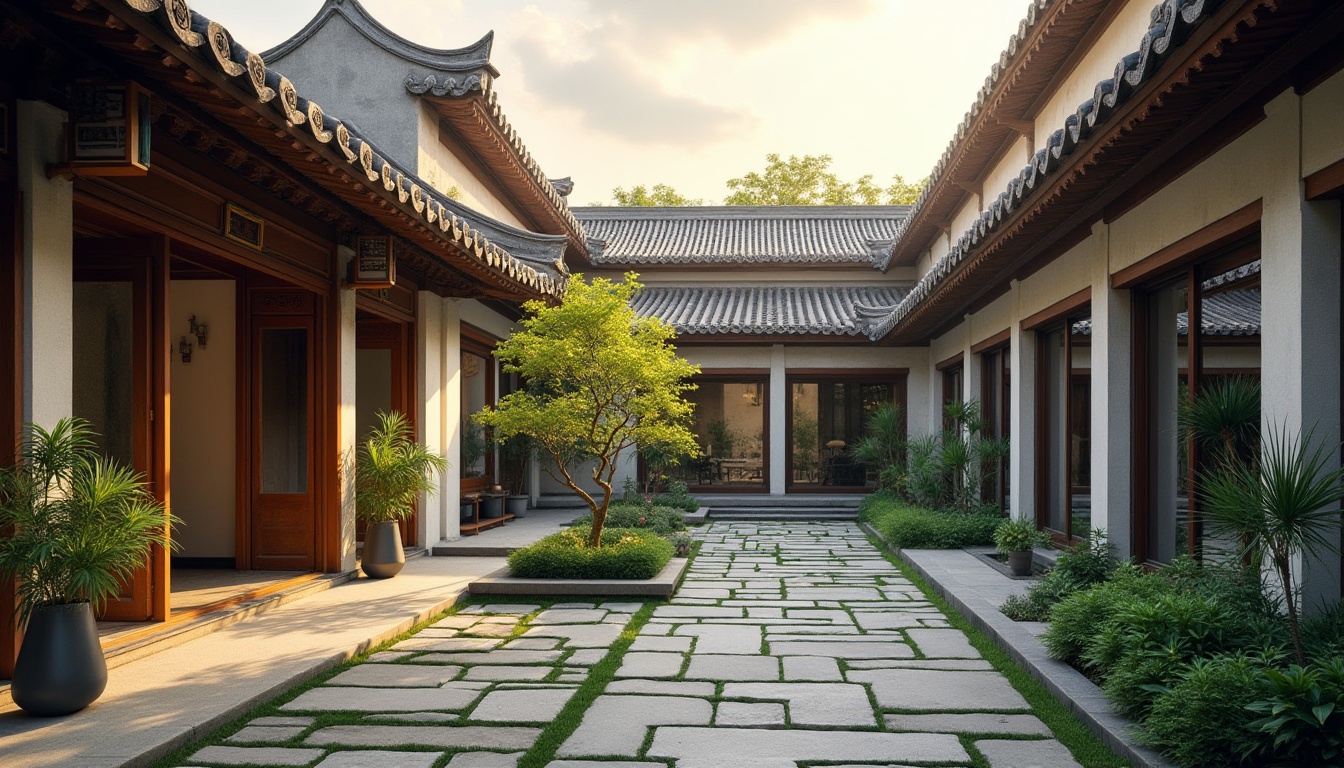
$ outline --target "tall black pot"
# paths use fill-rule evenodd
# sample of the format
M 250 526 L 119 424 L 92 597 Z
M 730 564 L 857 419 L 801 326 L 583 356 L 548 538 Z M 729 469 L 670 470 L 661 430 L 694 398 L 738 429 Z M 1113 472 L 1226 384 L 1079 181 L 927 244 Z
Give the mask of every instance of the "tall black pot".
M 99 698 L 107 684 L 108 674 L 91 606 L 86 603 L 37 607 L 29 619 L 12 678 L 11 691 L 14 702 L 31 715 L 49 717 L 66 715 L 82 710 Z
M 404 567 L 405 557 L 398 521 L 384 521 L 367 525 L 361 564 L 361 568 L 368 577 L 380 579 L 396 576 Z

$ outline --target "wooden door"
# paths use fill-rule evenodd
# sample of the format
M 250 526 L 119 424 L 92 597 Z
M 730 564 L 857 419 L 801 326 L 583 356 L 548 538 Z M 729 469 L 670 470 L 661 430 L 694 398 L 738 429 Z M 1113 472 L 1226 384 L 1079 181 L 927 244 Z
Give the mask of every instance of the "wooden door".
M 134 469 L 143 476 L 150 490 L 166 507 L 169 503 L 168 473 L 167 286 L 167 246 L 162 237 L 80 242 L 77 250 L 73 275 L 72 414 L 92 422 L 100 453 Z M 107 602 L 99 618 L 118 621 L 166 620 L 168 614 L 169 586 L 168 553 L 156 546 L 148 562 L 124 584 L 121 593 Z
M 362 441 L 370 427 L 376 425 L 374 414 L 378 411 L 399 411 L 414 422 L 409 385 L 413 378 L 408 347 L 409 325 L 389 320 L 360 318 L 356 324 L 357 372 L 356 412 L 357 416 L 357 440 Z M 416 544 L 416 511 L 400 522 L 403 543 L 408 547 Z M 366 526 L 363 520 L 356 520 L 356 538 L 362 542 Z
M 316 337 L 311 294 L 301 291 L 266 291 L 262 302 L 254 291 L 251 338 L 251 499 L 249 540 L 252 568 L 263 570 L 313 570 L 316 564 L 316 424 Z M 309 307 L 307 314 L 260 314 L 261 305 Z

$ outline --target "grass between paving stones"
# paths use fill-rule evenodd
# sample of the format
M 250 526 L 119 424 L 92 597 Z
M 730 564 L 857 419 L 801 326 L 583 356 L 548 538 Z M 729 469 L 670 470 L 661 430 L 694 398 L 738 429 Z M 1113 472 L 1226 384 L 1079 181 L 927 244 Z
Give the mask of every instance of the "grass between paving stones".
M 930 586 L 922 577 L 869 533 L 865 532 L 871 544 L 912 583 L 924 592 L 927 600 L 937 607 L 948 619 L 952 627 L 965 633 L 973 647 L 998 671 L 1003 674 L 1032 707 L 1032 711 L 1073 754 L 1074 758 L 1085 768 L 1127 768 L 1128 762 L 1113 752 L 1042 685 L 1017 664 L 995 643 L 974 627 Z M 989 762 L 973 746 L 974 741 L 980 739 L 1014 739 L 1023 737 L 1003 734 L 961 734 L 960 739 L 972 756 L 974 768 L 989 768 Z
M 208 746 L 235 746 L 300 747 L 307 736 L 320 729 L 340 725 L 370 724 L 363 718 L 372 712 L 356 711 L 318 713 L 314 715 L 284 711 L 279 708 L 311 689 L 318 687 L 351 668 L 367 662 L 372 655 L 388 649 L 447 617 L 456 615 L 472 605 L 487 604 L 524 604 L 541 606 L 539 610 L 522 616 L 508 637 L 494 638 L 504 642 L 524 634 L 528 620 L 557 600 L 524 599 L 513 597 L 475 598 L 463 600 L 448 609 L 304 682 L 300 683 L 220 727 L 208 736 L 183 746 L 152 764 L 152 768 L 171 768 L 186 763 L 193 754 Z M 224 741 L 259 717 L 314 716 L 314 722 L 293 739 L 281 742 L 230 742 Z M 404 745 L 377 748 L 393 751 L 446 753 L 436 766 L 446 765 L 458 751 L 480 751 L 475 748 L 449 749 L 416 745 Z M 425 724 L 393 717 L 379 722 L 380 725 Z M 330 752 L 370 749 L 366 747 L 348 747 L 336 745 L 323 745 Z M 523 723 L 492 723 L 492 725 L 532 725 Z M 389 663 L 405 663 L 408 657 Z

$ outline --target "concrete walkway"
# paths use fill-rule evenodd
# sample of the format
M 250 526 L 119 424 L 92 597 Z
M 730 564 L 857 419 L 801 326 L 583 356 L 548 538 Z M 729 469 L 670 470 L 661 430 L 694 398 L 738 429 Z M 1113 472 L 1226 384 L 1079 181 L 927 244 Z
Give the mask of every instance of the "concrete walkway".
M 111 670 L 108 688 L 101 699 L 85 711 L 64 718 L 30 718 L 12 705 L 0 711 L 0 764 L 8 768 L 87 768 L 145 763 L 210 732 L 256 705 L 453 605 L 470 581 L 503 566 L 500 558 L 420 558 L 412 559 L 396 579 L 377 581 L 361 578 L 282 607 L 223 630 Z
M 1070 768 L 1078 765 L 1024 700 L 910 582 L 876 552 L 853 523 L 716 523 L 696 533 L 705 543 L 675 600 L 655 607 L 616 671 L 561 745 L 549 768 L 738 768 L 795 768 L 799 765 L 889 766 L 912 763 L 968 766 L 975 749 L 995 768 Z M 512 768 L 554 721 L 642 606 L 638 603 L 590 600 L 540 607 L 508 604 L 474 606 L 282 705 L 281 716 L 252 722 L 221 745 L 207 747 L 188 758 L 190 766 L 270 765 Z

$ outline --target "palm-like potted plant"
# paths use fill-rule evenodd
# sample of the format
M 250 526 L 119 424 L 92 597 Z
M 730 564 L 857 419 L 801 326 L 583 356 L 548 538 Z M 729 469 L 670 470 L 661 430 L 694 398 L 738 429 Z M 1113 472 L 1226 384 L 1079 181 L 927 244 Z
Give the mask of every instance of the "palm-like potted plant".
M 361 568 L 370 578 L 391 578 L 402 570 L 405 560 L 399 522 L 410 515 L 420 493 L 433 493 L 432 473 L 445 471 L 449 464 L 444 457 L 431 453 L 427 447 L 417 442 L 407 416 L 398 412 L 378 412 L 379 425 L 373 428 L 358 449 L 356 461 L 356 512 L 367 524 Z
M 501 483 L 508 495 L 505 499 L 505 512 L 517 518 L 525 517 L 530 499 L 525 492 L 527 469 L 537 450 L 535 441 L 526 435 L 518 434 L 500 441 L 500 475 Z
M 1007 555 L 1010 568 L 1014 576 L 1030 576 L 1033 554 L 1032 549 L 1036 546 L 1048 546 L 1050 542 L 1048 534 L 1036 528 L 1033 521 L 1023 518 L 1005 519 L 995 530 L 993 536 L 997 551 Z
M 108 680 L 93 613 L 147 562 L 153 545 L 169 546 L 171 526 L 176 522 L 148 490 L 141 476 L 96 453 L 93 430 L 87 421 L 72 418 L 59 420 L 50 431 L 33 424 L 27 425 L 18 463 L 0 471 L 0 529 L 10 533 L 0 537 L 0 572 L 17 582 L 17 620 L 27 628 L 11 681 L 14 702 L 32 715 L 57 717 L 81 710 L 100 697 Z

